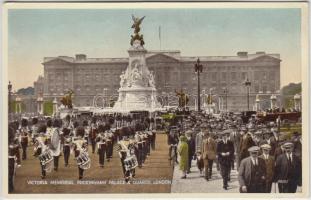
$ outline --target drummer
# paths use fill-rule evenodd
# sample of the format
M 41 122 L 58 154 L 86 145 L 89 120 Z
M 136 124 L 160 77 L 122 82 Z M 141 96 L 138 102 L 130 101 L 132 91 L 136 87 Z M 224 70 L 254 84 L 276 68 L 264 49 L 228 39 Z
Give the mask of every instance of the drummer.
M 49 146 L 50 144 L 50 140 L 49 135 L 46 134 L 46 128 L 48 128 L 44 125 L 40 125 L 38 128 L 38 137 L 35 138 L 35 156 L 39 156 L 40 163 L 41 169 L 41 178 L 44 179 L 45 179 L 46 175 L 46 172 L 51 172 L 52 166 L 52 156 L 49 150 L 48 144 Z M 48 163 L 46 162 L 49 161 Z
M 77 127 L 76 131 L 76 135 L 77 137 L 73 143 L 73 147 L 74 155 L 77 160 L 81 153 L 86 152 L 87 152 L 87 146 L 88 148 L 87 142 L 88 141 L 84 140 L 84 135 L 85 131 L 84 127 Z M 78 163 L 79 180 L 81 180 L 83 177 L 84 170 L 82 166 Z

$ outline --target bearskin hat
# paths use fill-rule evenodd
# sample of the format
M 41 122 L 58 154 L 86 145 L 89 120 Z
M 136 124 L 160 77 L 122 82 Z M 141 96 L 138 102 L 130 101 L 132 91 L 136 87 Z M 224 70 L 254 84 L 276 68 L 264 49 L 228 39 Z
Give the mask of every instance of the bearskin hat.
M 98 132 L 101 133 L 99 132 L 104 132 L 105 131 L 105 127 L 103 125 L 99 125 L 98 128 Z
M 60 128 L 62 123 L 60 119 L 54 119 L 53 123 L 53 127 Z
M 85 131 L 84 127 L 80 126 L 79 126 L 76 131 L 76 135 L 79 136 L 84 137 Z
M 51 118 L 48 118 L 46 123 L 47 127 L 52 127 L 52 123 L 53 123 Z
M 64 136 L 66 136 L 70 134 L 70 129 L 66 128 L 62 128 L 64 129 L 62 131 Z
M 32 124 L 34 125 L 38 123 L 38 118 L 34 117 L 32 120 Z
M 24 118 L 21 120 L 21 125 L 22 127 L 26 127 L 28 124 L 28 120 Z
M 45 124 L 41 124 L 38 128 L 38 133 L 46 133 L 47 127 Z

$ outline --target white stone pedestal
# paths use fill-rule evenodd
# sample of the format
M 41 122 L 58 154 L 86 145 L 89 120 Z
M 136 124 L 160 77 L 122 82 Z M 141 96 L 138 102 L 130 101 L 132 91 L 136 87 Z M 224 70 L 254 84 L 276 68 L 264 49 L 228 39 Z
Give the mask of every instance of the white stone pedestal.
M 156 110 L 161 109 L 161 105 L 156 98 L 156 91 L 154 79 L 154 73 L 150 72 L 146 64 L 145 56 L 147 52 L 141 44 L 140 40 L 135 40 L 132 47 L 128 50 L 129 56 L 129 64 L 125 72 L 122 72 L 121 77 L 118 101 L 114 104 L 113 111 L 118 112 L 143 111 L 152 111 Z

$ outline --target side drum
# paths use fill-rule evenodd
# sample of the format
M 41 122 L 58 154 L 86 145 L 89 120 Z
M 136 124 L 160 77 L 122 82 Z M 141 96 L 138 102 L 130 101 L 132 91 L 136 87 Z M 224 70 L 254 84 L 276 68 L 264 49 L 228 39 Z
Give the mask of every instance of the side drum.
M 138 165 L 137 159 L 135 155 L 134 155 L 127 157 L 124 161 L 125 170 L 128 171 L 129 171 L 136 168 Z

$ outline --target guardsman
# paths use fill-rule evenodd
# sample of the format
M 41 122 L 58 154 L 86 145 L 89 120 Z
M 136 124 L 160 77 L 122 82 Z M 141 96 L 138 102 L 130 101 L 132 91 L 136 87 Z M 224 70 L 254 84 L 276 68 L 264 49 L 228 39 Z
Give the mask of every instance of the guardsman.
M 238 177 L 240 186 L 240 192 L 243 193 L 263 193 L 265 192 L 266 180 L 266 167 L 265 162 L 261 157 L 260 159 L 259 154 L 260 148 L 257 146 L 253 146 L 248 149 L 250 156 L 242 160 L 240 164 Z
M 19 130 L 19 134 L 21 139 L 19 140 L 21 140 L 20 144 L 21 142 L 22 152 L 22 160 L 28 159 L 27 158 L 27 154 L 28 140 L 29 129 L 28 128 L 28 123 L 27 119 L 25 119 L 23 118 L 21 122 L 21 128 Z
M 63 132 L 64 144 L 63 149 L 64 159 L 65 167 L 67 167 L 69 162 L 70 152 L 71 145 L 72 141 L 72 137 L 70 135 L 70 129 L 66 128 L 63 128 Z
M 96 119 L 94 118 L 93 117 L 92 122 L 89 136 L 89 140 L 91 143 L 92 149 L 92 153 L 96 152 L 95 151 L 96 145 L 96 140 L 95 142 L 97 135 L 97 133 L 98 129 L 97 131 Z
M 112 157 L 113 153 L 113 134 L 111 130 L 110 129 L 110 125 L 105 125 L 105 135 L 107 146 L 107 161 L 109 162 Z
M 38 128 L 38 118 L 34 117 L 32 120 L 31 132 L 31 136 L 33 144 L 34 144 L 35 140 L 35 137 L 36 139 L 38 132 L 37 134 Z
M 61 120 L 59 119 L 54 119 L 53 122 L 52 134 L 51 139 L 51 145 L 50 149 L 51 149 L 54 160 L 54 171 L 58 171 L 59 159 L 59 158 L 61 151 L 61 141 L 62 133 L 60 129 L 61 125 Z
M 8 148 L 8 183 L 9 193 L 13 192 L 14 190 L 14 178 L 16 171 L 16 167 L 20 167 L 21 166 L 21 162 L 20 155 L 18 138 L 16 138 L 14 128 L 9 126 L 8 133 L 8 143 L 9 141 Z
M 44 179 L 45 179 L 46 175 L 46 172 L 51 172 L 51 170 L 53 166 L 52 160 L 53 160 L 51 153 L 49 150 L 50 140 L 49 136 L 46 133 L 46 125 L 40 125 L 38 128 L 38 135 L 35 139 L 35 143 L 34 154 L 36 157 L 39 156 L 39 158 L 41 169 L 41 178 Z
M 156 131 L 154 128 L 152 131 L 151 144 L 152 151 L 153 150 L 155 150 L 155 145 L 156 147 L 155 143 L 156 145 Z
M 226 191 L 228 188 L 228 181 L 230 173 L 231 167 L 231 163 L 234 158 L 234 146 L 232 142 L 228 139 L 230 135 L 230 131 L 224 131 L 220 134 L 222 135 L 222 139 L 217 145 L 217 153 L 220 166 L 221 173 L 223 180 L 223 187 Z
M 146 153 L 149 157 L 150 156 L 151 150 L 151 142 L 152 132 L 147 130 L 146 128 L 145 132 L 146 136 Z
M 147 157 L 147 143 L 146 139 L 147 141 L 147 136 L 145 132 L 143 131 L 139 132 L 141 133 L 142 145 L 143 149 L 142 147 L 143 151 L 141 152 L 143 152 L 142 161 L 144 163 Z
M 99 164 L 102 169 L 104 166 L 104 162 L 107 149 L 106 140 L 104 131 L 104 127 L 103 125 L 99 125 L 98 128 L 98 132 L 99 132 L 97 136 L 96 135 L 96 140 L 95 140 L 97 144 L 98 153 L 99 157 Z
M 143 159 L 143 146 L 142 137 L 140 133 L 140 131 L 137 131 L 135 135 L 135 139 L 137 147 L 137 155 L 138 167 L 140 168 L 142 167 Z
M 259 157 L 263 159 L 265 161 L 266 169 L 266 177 L 265 190 L 264 188 L 265 193 L 271 193 L 271 189 L 273 180 L 274 180 L 275 166 L 275 161 L 274 157 L 270 155 L 271 146 L 268 144 L 264 144 L 260 146 L 262 150 L 262 155 L 260 156 Z
M 72 144 L 74 154 L 77 161 L 78 171 L 79 175 L 79 179 L 80 181 L 83 177 L 84 173 L 84 169 L 86 169 L 81 165 L 84 164 L 81 159 L 82 159 L 81 155 L 85 154 L 88 158 L 89 159 L 87 152 L 88 145 L 86 140 L 84 140 L 84 135 L 85 131 L 84 127 L 81 126 L 76 128 L 76 137 L 73 141 L 73 146 Z M 85 159 L 85 158 L 86 157 L 82 158 Z
M 295 193 L 297 189 L 297 187 L 302 185 L 302 167 L 300 158 L 293 153 L 294 146 L 292 142 L 286 142 L 283 146 L 285 150 L 285 152 L 277 157 L 276 161 L 275 172 L 276 172 L 275 181 L 277 181 L 280 194 L 281 193 Z
M 83 126 L 85 129 L 84 139 L 87 141 L 88 141 L 90 131 L 90 127 L 87 120 L 84 120 L 83 122 Z

